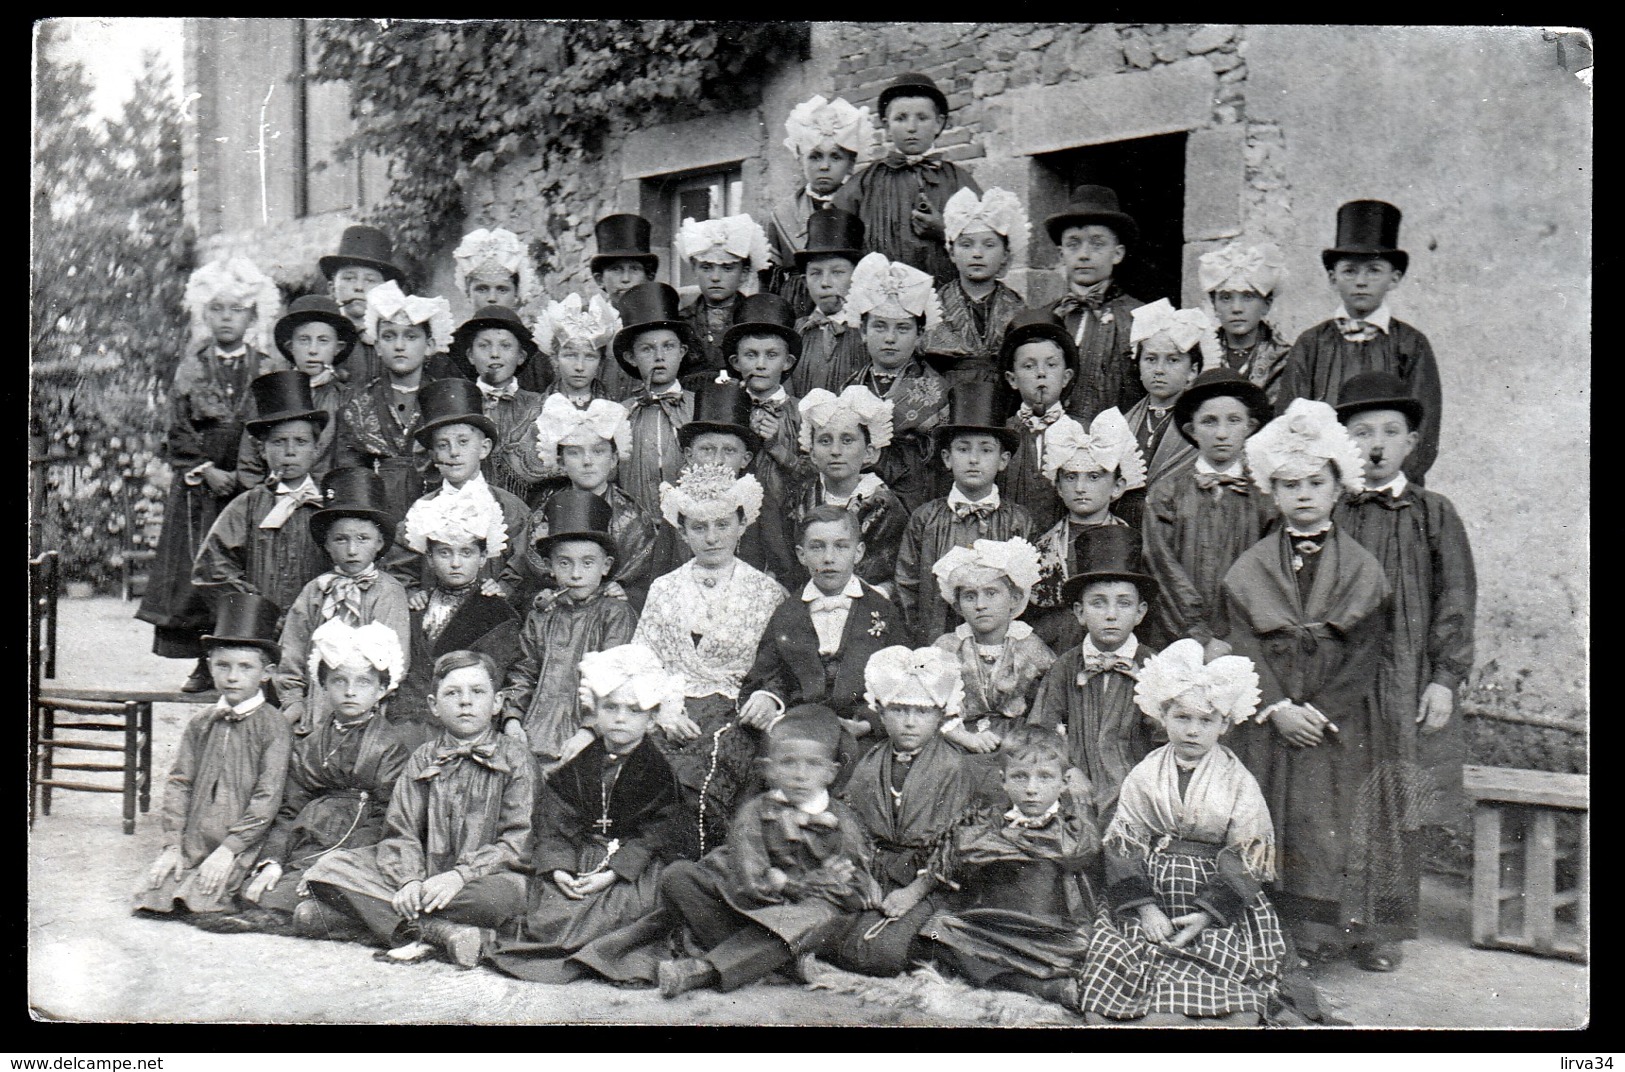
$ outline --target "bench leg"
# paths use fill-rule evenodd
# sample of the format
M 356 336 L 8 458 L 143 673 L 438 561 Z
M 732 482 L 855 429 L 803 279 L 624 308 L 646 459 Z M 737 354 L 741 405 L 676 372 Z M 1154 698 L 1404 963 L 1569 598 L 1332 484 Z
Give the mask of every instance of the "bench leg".
M 40 711 L 41 724 L 40 739 L 47 744 L 40 749 L 39 766 L 42 780 L 48 783 L 54 776 L 54 749 L 48 746 L 54 739 L 54 729 L 55 709 L 47 705 L 42 705 Z M 49 784 L 41 785 L 41 812 L 48 817 L 51 812 L 52 788 Z
M 145 702 L 140 705 L 141 741 L 139 760 L 139 808 L 142 813 L 148 813 L 150 803 L 152 774 L 153 705 Z
M 1472 936 L 1475 945 L 1490 946 L 1495 944 L 1500 928 L 1500 872 L 1501 810 L 1492 804 L 1480 802 L 1474 810 L 1474 854 Z
M 123 756 L 123 830 L 126 835 L 134 835 L 137 798 L 137 785 L 139 778 L 139 762 L 140 749 L 139 730 L 140 724 L 139 705 L 133 703 L 126 706 L 125 727 L 125 742 Z
M 1544 953 L 1552 952 L 1555 944 L 1556 844 L 1556 812 L 1548 808 L 1535 808 L 1525 840 L 1525 939 L 1536 949 Z

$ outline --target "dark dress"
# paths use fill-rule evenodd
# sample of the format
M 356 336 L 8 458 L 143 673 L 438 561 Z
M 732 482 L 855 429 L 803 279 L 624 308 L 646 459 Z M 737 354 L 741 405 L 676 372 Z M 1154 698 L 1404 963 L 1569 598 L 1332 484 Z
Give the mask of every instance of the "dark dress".
M 386 377 L 379 377 L 354 388 L 340 409 L 334 461 L 339 467 L 358 466 L 372 469 L 383 478 L 388 509 L 397 517 L 404 517 L 409 506 L 424 494 L 426 474 L 431 467 L 431 454 L 412 437 L 419 421 L 418 392 L 395 391 Z M 420 383 L 431 382 L 426 371 Z
M 801 356 L 788 376 L 786 388 L 798 398 L 804 397 L 815 387 L 839 394 L 843 387 L 867 365 L 869 360 L 860 329 L 828 316 L 815 309 L 797 321 L 796 328 L 800 335 L 802 344 Z
M 1026 719 L 1030 724 L 1065 730 L 1070 762 L 1088 778 L 1093 811 L 1102 823 L 1110 820 L 1123 779 L 1153 749 L 1153 728 L 1140 711 L 1133 697 L 1136 678 L 1116 669 L 1093 672 L 1086 670 L 1084 649 L 1081 644 L 1061 654 L 1043 678 Z M 1130 660 L 1136 672 L 1153 653 L 1151 648 L 1140 642 Z
M 947 381 L 917 355 L 889 381 L 880 380 L 873 366 L 867 364 L 841 386 L 830 389 L 835 393 L 852 384 L 864 386 L 881 398 L 893 401 L 893 442 L 882 449 L 873 470 L 898 497 L 910 512 L 947 491 L 948 475 L 940 463 L 933 431 L 945 419 L 948 402 Z
M 274 482 L 253 488 L 231 500 L 217 517 L 195 559 L 192 574 L 193 583 L 214 603 L 228 591 L 258 594 L 274 602 L 285 616 L 306 584 L 328 569 L 326 553 L 309 535 L 309 516 L 319 508 L 316 503 L 301 503 L 279 528 L 260 527 L 278 499 Z
M 499 686 L 519 654 L 519 619 L 509 604 L 499 597 L 483 596 L 472 585 L 436 635 L 430 636 L 424 625 L 427 609 L 410 611 L 411 641 L 408 672 L 388 707 L 389 718 L 411 749 L 440 734 L 440 726 L 430 708 L 429 694 L 434 663 L 442 654 L 469 649 L 490 655 L 497 665 L 496 681 Z
M 982 190 L 967 170 L 950 161 L 931 158 L 910 165 L 901 153 L 894 152 L 866 166 L 834 194 L 834 207 L 860 216 L 865 226 L 865 252 L 879 252 L 890 260 L 904 262 L 932 276 L 938 286 L 956 279 L 956 271 L 941 235 L 928 238 L 915 233 L 911 215 L 922 197 L 930 200 L 940 218 L 950 197 L 964 187 L 981 196 Z
M 954 611 L 942 597 L 932 566 L 954 546 L 971 547 L 976 540 L 1005 541 L 1017 536 L 1031 540 L 1034 529 L 1025 507 L 1002 497 L 998 506 L 984 515 L 960 518 L 946 497 L 928 502 L 911 514 L 897 557 L 896 582 L 897 601 L 918 637 L 933 639 L 950 630 Z
M 1001 281 L 995 281 L 994 290 L 981 300 L 971 299 L 958 277 L 938 287 L 937 292 L 942 309 L 942 320 L 925 338 L 921 349 L 944 358 L 950 386 L 972 382 L 1000 384 L 998 360 L 1006 328 L 1014 315 L 1025 308 L 1025 298 Z

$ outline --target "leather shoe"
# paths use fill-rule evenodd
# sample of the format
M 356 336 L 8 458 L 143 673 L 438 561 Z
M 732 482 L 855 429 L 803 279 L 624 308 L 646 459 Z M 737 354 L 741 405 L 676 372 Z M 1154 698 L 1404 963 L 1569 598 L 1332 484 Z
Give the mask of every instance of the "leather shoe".
M 1357 949 L 1355 959 L 1360 968 L 1369 972 L 1388 973 L 1394 972 L 1403 963 L 1403 955 L 1397 943 L 1377 943 L 1370 945 L 1363 945 Z
M 211 673 L 206 662 L 200 659 L 189 676 L 181 687 L 180 691 L 189 694 L 205 693 L 214 690 L 214 685 Z
M 671 998 L 692 990 L 704 988 L 715 984 L 719 980 L 716 971 L 708 961 L 697 958 L 683 958 L 683 959 L 663 961 L 658 964 L 657 971 L 660 992 L 664 998 Z
M 468 969 L 474 968 L 480 961 L 484 947 L 484 935 L 479 927 L 433 919 L 420 920 L 419 928 L 424 940 L 440 947 L 451 962 L 461 968 Z

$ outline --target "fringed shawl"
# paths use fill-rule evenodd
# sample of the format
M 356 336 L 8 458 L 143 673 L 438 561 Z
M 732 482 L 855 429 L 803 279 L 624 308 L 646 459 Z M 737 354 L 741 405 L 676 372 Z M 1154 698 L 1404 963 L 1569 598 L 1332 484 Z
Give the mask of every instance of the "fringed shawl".
M 1270 812 L 1256 780 L 1231 750 L 1220 743 L 1197 763 L 1184 796 L 1179 791 L 1179 771 L 1171 744 L 1154 750 L 1129 773 L 1121 788 L 1117 810 L 1104 836 L 1107 847 L 1145 857 L 1165 849 L 1174 839 L 1220 845 L 1224 850 L 1234 850 L 1250 875 L 1263 882 L 1275 879 L 1275 844 Z

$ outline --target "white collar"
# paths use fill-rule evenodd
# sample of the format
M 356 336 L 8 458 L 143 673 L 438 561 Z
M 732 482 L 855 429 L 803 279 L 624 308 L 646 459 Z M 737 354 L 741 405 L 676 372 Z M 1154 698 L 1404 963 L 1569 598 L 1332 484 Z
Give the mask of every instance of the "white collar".
M 1334 523 L 1329 519 L 1320 525 L 1312 529 L 1304 530 L 1290 523 L 1284 525 L 1284 530 L 1290 538 L 1306 538 L 1319 536 L 1329 531 Z
M 1194 467 L 1196 472 L 1241 477 L 1245 476 L 1243 455 L 1239 454 L 1225 469 L 1218 469 L 1214 467 L 1199 454 Z
M 1004 818 L 1007 823 L 1026 827 L 1042 825 L 1045 821 L 1059 812 L 1060 800 L 1056 799 L 1041 815 L 1034 817 L 1029 817 L 1022 813 L 1018 806 L 1013 806 L 1004 813 Z
M 665 397 L 669 395 L 680 395 L 682 392 L 682 387 L 680 382 L 675 379 L 657 391 L 650 388 L 645 383 L 645 390 L 648 395 L 653 398 Z
M 1393 478 L 1381 486 L 1366 489 L 1375 492 L 1386 492 L 1396 499 L 1404 494 L 1408 486 L 1408 479 L 1403 471 L 1399 471 Z
M 248 699 L 237 705 L 227 705 L 223 697 L 216 702 L 214 709 L 222 713 L 230 712 L 242 716 L 252 712 L 267 702 L 263 690 L 257 692 Z
M 1385 301 L 1368 315 L 1363 317 L 1357 317 L 1341 305 L 1334 315 L 1334 319 L 1358 319 L 1379 329 L 1385 333 L 1389 332 L 1392 317 Z
M 823 789 L 811 800 L 805 803 L 793 805 L 796 809 L 810 815 L 818 815 L 828 810 L 831 802 L 830 794 L 827 789 Z M 782 804 L 791 804 L 786 795 L 780 790 L 775 789 L 770 794 L 775 801 Z
M 987 495 L 979 500 L 971 500 L 963 494 L 955 482 L 947 496 L 948 505 L 952 507 L 959 505 L 981 508 L 988 508 L 997 509 L 1001 504 L 999 488 L 997 484 L 992 485 Z
M 1092 638 L 1086 635 L 1082 644 L 1083 654 L 1087 656 L 1095 656 L 1114 655 L 1132 661 L 1136 656 L 1140 643 L 1133 633 L 1113 652 L 1103 652 L 1094 644 Z
M 488 496 L 492 497 L 482 471 L 476 470 L 472 477 L 459 488 L 454 488 L 448 480 L 442 484 L 439 494 L 451 497 L 460 497 L 472 495 L 478 496 L 482 491 Z
M 836 595 L 850 599 L 860 598 L 863 594 L 861 582 L 854 574 L 848 580 L 842 591 Z M 817 599 L 826 598 L 825 594 L 816 585 L 813 581 L 809 580 L 803 590 L 801 597 L 804 602 L 812 602 Z
M 234 360 L 242 358 L 246 356 L 248 352 L 248 348 L 246 342 L 240 342 L 236 349 L 228 352 L 223 350 L 216 343 L 214 346 L 214 352 L 216 357 L 224 360 Z
M 1005 642 L 1022 640 L 1033 635 L 1033 629 L 1031 625 L 1022 620 L 1012 620 L 1006 635 Z M 975 639 L 974 631 L 968 622 L 963 622 L 953 630 L 955 637 L 960 640 Z M 978 641 L 979 646 L 990 648 L 1003 645 L 983 645 Z
M 406 394 L 417 393 L 421 386 L 421 380 L 419 386 L 403 386 L 392 382 L 388 385 L 394 391 Z
M 853 503 L 870 498 L 878 489 L 884 486 L 883 481 L 875 473 L 865 472 L 860 475 L 858 483 L 852 494 L 844 498 L 834 496 L 827 489 L 821 475 L 819 479 L 819 487 L 824 505 L 850 507 Z
M 788 401 L 789 396 L 787 391 L 782 382 L 775 390 L 766 396 L 760 397 L 750 393 L 751 401 L 757 403 L 780 402 Z
M 303 480 L 296 484 L 291 486 L 280 480 L 276 483 L 275 494 L 296 494 L 308 488 L 319 492 L 319 488 L 311 474 L 307 473 Z

